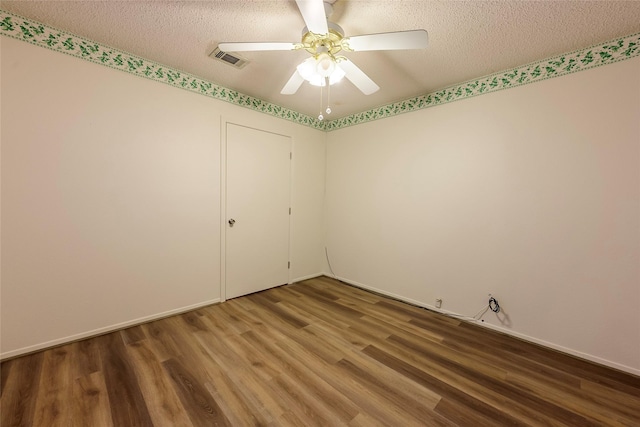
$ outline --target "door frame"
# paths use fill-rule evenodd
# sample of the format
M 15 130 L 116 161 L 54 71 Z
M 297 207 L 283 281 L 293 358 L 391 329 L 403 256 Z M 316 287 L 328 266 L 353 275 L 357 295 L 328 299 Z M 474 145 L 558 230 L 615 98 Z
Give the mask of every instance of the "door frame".
M 227 214 L 226 210 L 227 204 L 227 125 L 230 124 L 287 137 L 290 139 L 290 147 L 291 159 L 289 165 L 289 203 L 290 209 L 292 204 L 293 182 L 293 155 L 294 137 L 262 126 L 258 127 L 254 124 L 250 124 L 246 120 L 232 119 L 225 116 L 221 116 L 220 125 L 220 232 L 220 302 L 226 301 L 226 252 Z M 288 253 L 289 263 L 291 260 L 291 252 L 293 237 L 293 210 L 289 216 L 289 232 Z M 291 284 L 291 267 L 288 268 L 287 284 Z

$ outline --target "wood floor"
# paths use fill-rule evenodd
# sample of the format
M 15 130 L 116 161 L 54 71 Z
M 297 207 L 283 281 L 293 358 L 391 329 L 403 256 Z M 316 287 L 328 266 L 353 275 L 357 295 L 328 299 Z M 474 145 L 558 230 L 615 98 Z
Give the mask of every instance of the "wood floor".
M 247 425 L 325 426 L 491 426 L 514 425 L 589 426 L 640 426 L 640 379 L 508 337 L 482 328 L 341 284 L 325 277 L 269 290 L 184 314 L 4 362 L 1 368 L 1 426 L 123 426 L 243 426 Z

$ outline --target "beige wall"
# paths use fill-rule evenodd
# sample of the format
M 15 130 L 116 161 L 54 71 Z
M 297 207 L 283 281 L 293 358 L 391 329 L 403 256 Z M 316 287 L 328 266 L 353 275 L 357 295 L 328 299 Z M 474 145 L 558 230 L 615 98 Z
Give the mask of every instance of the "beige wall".
M 640 373 L 640 129 L 640 58 L 625 62 L 325 134 L 315 130 L 2 37 L 1 173 L 2 185 L 1 356 L 6 357 L 218 300 L 221 294 L 220 261 L 220 122 L 230 121 L 292 136 L 294 153 L 292 190 L 292 281 L 323 271 L 325 238 L 334 272 L 344 280 L 426 306 L 442 297 L 444 310 L 471 315 L 485 304 L 489 291 L 501 301 L 503 316 L 485 315 L 486 325 L 631 372 Z
M 292 280 L 319 274 L 323 268 L 322 206 L 324 193 L 325 133 L 44 49 L 11 39 L 2 38 L 2 307 L 1 354 L 5 357 L 220 300 L 221 291 L 220 262 L 220 192 L 220 124 L 222 120 L 238 122 L 292 136 L 294 152 L 292 206 Z
M 436 298 L 443 298 L 443 310 L 472 316 L 486 303 L 491 292 L 504 308 L 500 317 L 489 312 L 484 323 L 513 334 L 632 372 L 640 372 L 640 173 L 640 57 L 620 63 L 328 133 L 327 150 L 327 245 L 334 274 L 348 281 L 426 306 L 433 306 Z

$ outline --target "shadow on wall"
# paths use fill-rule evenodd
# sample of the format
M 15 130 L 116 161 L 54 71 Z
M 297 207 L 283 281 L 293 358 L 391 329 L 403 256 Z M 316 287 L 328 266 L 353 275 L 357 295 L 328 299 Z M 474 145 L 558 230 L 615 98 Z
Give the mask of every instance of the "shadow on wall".
M 511 328 L 512 324 L 510 317 L 504 310 L 505 309 L 501 309 L 500 312 L 496 313 L 496 317 L 502 326 L 506 327 L 507 328 Z

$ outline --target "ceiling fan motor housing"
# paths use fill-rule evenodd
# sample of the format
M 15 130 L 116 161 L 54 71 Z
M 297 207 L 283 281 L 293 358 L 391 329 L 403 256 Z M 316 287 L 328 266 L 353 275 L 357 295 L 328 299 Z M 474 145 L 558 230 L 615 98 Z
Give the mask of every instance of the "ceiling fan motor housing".
M 344 36 L 344 30 L 338 25 L 328 21 L 329 32 L 326 34 L 316 34 L 310 31 L 309 32 L 306 26 L 303 30 L 303 34 L 301 43 L 303 48 L 313 55 L 316 56 L 325 52 L 333 56 L 339 52 L 344 48 L 343 42 Z

